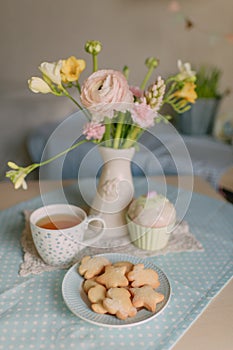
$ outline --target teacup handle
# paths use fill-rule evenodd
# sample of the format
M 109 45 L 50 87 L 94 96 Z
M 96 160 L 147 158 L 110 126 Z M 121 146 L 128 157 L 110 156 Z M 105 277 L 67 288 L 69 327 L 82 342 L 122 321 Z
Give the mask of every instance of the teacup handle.
M 93 243 L 97 240 L 101 238 L 103 236 L 104 232 L 104 231 L 106 227 L 105 221 L 101 218 L 97 216 L 93 215 L 89 215 L 86 220 L 84 229 L 85 231 L 87 230 L 90 223 L 94 221 L 99 221 L 102 225 L 102 227 L 96 236 L 92 238 L 84 240 L 83 243 L 89 245 Z

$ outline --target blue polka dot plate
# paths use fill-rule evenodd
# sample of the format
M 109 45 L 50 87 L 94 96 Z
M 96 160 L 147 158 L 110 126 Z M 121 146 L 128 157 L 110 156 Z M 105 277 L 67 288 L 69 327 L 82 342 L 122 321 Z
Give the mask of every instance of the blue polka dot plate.
M 170 299 L 171 289 L 168 279 L 164 272 L 158 267 L 149 261 L 138 257 L 125 254 L 111 253 L 101 254 L 99 255 L 103 256 L 113 263 L 120 261 L 129 261 L 134 264 L 143 263 L 145 267 L 155 270 L 158 274 L 160 283 L 160 286 L 155 290 L 164 295 L 164 301 L 156 305 L 156 312 L 153 313 L 143 308 L 137 312 L 136 316 L 127 318 L 126 320 L 119 320 L 116 316 L 107 314 L 98 314 L 92 311 L 88 298 L 82 287 L 84 279 L 78 272 L 78 268 L 79 262 L 71 267 L 66 274 L 63 280 L 62 287 L 62 292 L 65 303 L 72 313 L 84 320 L 93 324 L 109 327 L 129 327 L 144 323 L 158 316 L 161 311 L 166 307 Z

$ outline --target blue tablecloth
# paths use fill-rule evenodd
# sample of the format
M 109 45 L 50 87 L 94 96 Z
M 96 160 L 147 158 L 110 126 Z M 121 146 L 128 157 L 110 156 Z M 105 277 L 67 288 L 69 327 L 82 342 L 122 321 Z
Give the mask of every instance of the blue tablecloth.
M 24 224 L 22 212 L 25 209 L 33 209 L 42 205 L 40 197 L 19 204 L 0 213 L 0 346 L 0 350 L 17 349 L 118 349 L 133 349 L 137 348 L 163 350 L 171 348 L 213 298 L 223 287 L 233 275 L 232 259 L 233 255 L 233 205 L 213 199 L 193 193 L 185 219 L 189 222 L 191 230 L 204 247 L 205 252 L 192 252 L 174 253 L 163 256 L 158 256 L 150 259 L 166 273 L 171 284 L 172 292 L 170 303 L 158 317 L 146 323 L 132 327 L 120 329 L 107 328 L 90 324 L 73 315 L 67 308 L 62 297 L 61 286 L 66 270 L 47 272 L 37 275 L 32 275 L 23 278 L 18 275 L 19 266 L 22 261 L 22 251 L 20 245 L 20 237 Z M 66 190 L 66 197 L 70 203 L 82 204 L 82 199 L 75 185 Z M 137 194 L 145 192 L 145 182 L 137 178 L 135 184 Z M 59 195 L 57 191 L 46 195 L 46 202 L 59 202 Z M 170 186 L 167 193 L 168 197 L 173 198 L 178 191 Z M 151 182 L 151 188 L 156 190 L 160 189 L 158 184 Z M 189 197 L 190 193 L 186 191 L 182 191 L 181 195 Z

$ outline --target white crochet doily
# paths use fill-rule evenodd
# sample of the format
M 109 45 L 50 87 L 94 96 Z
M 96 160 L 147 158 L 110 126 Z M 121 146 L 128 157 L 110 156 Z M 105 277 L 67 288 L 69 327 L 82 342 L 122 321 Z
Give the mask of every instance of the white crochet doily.
M 76 259 L 77 263 L 84 255 L 92 255 L 111 252 L 111 253 L 115 252 L 138 256 L 144 258 L 167 254 L 168 253 L 174 253 L 192 251 L 204 251 L 202 244 L 190 233 L 188 222 L 182 221 L 172 232 L 166 247 L 158 251 L 143 250 L 138 248 L 130 242 L 129 237 L 124 237 L 118 240 L 110 241 L 106 244 L 106 240 L 103 242 L 99 241 L 98 246 L 92 247 L 86 247 L 79 252 Z M 45 271 L 51 271 L 61 269 L 65 269 L 71 266 L 54 267 L 47 264 L 41 259 L 35 247 L 32 237 L 29 222 L 30 211 L 24 211 L 25 219 L 25 226 L 21 238 L 21 244 L 24 252 L 23 261 L 20 266 L 19 271 L 20 276 L 26 276 L 32 274 L 39 274 Z

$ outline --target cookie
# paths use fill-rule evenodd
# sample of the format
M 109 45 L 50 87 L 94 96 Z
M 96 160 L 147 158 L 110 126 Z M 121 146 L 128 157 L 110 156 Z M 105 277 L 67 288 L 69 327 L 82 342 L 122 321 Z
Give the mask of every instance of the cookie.
M 106 314 L 108 312 L 104 307 L 102 303 L 101 302 L 99 303 L 95 303 L 91 305 L 92 310 L 95 312 L 99 314 Z
M 92 257 L 88 256 L 85 256 L 80 263 L 78 270 L 81 275 L 84 276 L 83 289 L 87 295 L 92 310 L 99 314 L 109 314 L 114 315 L 119 319 L 124 320 L 129 317 L 134 317 L 139 309 L 143 307 L 150 311 L 155 312 L 156 310 L 156 305 L 164 300 L 164 295 L 155 291 L 154 288 L 157 288 L 160 284 L 157 272 L 152 269 L 146 269 L 143 264 L 139 264 L 135 265 L 128 261 L 118 261 L 114 263 L 110 263 L 107 259 L 101 256 Z
M 90 290 L 89 289 L 99 284 L 94 280 L 96 279 L 87 279 L 89 280 L 85 280 L 83 284 L 83 288 L 86 293 Z
M 89 289 L 87 294 L 89 299 L 91 303 L 98 303 L 103 301 L 106 295 L 106 289 L 103 285 L 97 284 L 97 285 Z
M 130 288 L 130 292 L 131 292 L 133 297 L 132 302 L 133 306 L 137 308 L 140 307 L 144 307 L 148 310 L 154 312 L 155 312 L 156 308 L 156 305 L 164 300 L 164 295 L 155 291 L 151 286 L 147 285 L 144 286 L 139 288 Z
M 137 309 L 132 305 L 130 292 L 124 288 L 110 288 L 107 292 L 107 296 L 104 300 L 103 302 L 103 306 L 107 311 L 107 312 L 111 314 L 116 315 L 116 317 L 122 320 L 125 320 L 126 318 L 135 316 L 137 312 Z
M 131 286 L 134 287 L 138 287 L 146 285 L 149 285 L 154 288 L 158 288 L 160 284 L 159 279 L 158 281 L 158 276 L 157 272 L 151 269 L 146 269 L 144 268 L 144 264 L 136 264 L 133 268 L 133 270 L 128 273 L 127 276 L 128 279 L 131 283 L 132 281 Z
M 88 298 L 91 303 L 91 307 L 96 313 L 103 314 L 107 313 L 107 311 L 103 306 L 103 300 L 105 299 L 106 295 L 106 289 L 103 285 L 97 284 L 95 286 L 90 288 L 88 291 Z
M 126 273 L 130 272 L 132 269 L 134 265 L 132 265 L 134 264 L 128 261 L 120 261 L 115 263 L 112 265 L 118 267 L 122 266 L 126 266 Z
M 123 287 L 128 286 L 129 282 L 125 275 L 126 271 L 126 266 L 114 267 L 116 266 L 106 266 L 105 271 L 103 274 L 96 277 L 96 282 L 101 284 L 105 286 L 107 289 L 117 287 Z
M 80 274 L 80 275 L 84 276 L 85 279 L 89 279 L 94 277 L 99 274 L 104 270 L 104 267 L 111 264 L 108 259 L 104 258 L 106 257 L 97 256 L 92 258 L 89 256 L 85 256 L 81 261 L 78 270 Z

